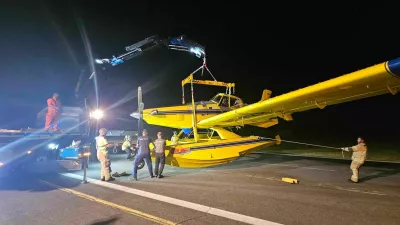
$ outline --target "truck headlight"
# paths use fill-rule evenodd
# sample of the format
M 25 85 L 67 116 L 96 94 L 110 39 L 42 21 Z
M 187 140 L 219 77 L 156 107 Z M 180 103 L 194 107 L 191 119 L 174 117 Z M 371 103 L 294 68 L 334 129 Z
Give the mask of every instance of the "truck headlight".
M 101 110 L 98 109 L 90 113 L 90 118 L 92 118 L 98 120 L 104 117 L 104 112 Z
M 48 146 L 48 148 L 53 150 L 58 149 L 58 144 L 52 143 L 51 142 Z

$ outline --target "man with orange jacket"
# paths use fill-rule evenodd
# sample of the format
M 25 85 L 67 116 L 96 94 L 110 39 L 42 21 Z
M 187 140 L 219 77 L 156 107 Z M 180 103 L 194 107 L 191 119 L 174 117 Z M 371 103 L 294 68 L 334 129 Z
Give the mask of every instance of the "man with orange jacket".
M 52 97 L 47 100 L 48 110 L 46 115 L 45 130 L 48 131 L 49 131 L 51 125 L 53 125 L 53 131 L 59 131 L 58 126 L 58 122 L 60 114 L 60 110 L 61 104 L 59 100 L 59 96 L 58 93 L 54 93 Z

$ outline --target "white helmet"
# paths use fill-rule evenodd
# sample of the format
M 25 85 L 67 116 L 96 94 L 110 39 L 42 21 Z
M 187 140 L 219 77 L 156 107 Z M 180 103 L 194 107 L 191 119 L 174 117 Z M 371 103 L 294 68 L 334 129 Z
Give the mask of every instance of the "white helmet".
M 132 139 L 133 138 L 129 135 L 125 135 L 124 141 L 131 141 Z

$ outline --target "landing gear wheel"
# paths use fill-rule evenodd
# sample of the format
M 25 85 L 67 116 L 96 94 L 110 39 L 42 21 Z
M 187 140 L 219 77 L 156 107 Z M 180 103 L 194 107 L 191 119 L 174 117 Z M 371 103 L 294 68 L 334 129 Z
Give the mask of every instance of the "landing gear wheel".
M 141 160 L 138 165 L 138 168 L 139 170 L 143 168 L 145 164 L 144 160 Z

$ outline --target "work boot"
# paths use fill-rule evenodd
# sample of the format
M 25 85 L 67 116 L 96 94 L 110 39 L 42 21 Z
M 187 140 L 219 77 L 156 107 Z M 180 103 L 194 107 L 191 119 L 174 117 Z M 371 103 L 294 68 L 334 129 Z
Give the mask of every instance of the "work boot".
M 129 175 L 125 172 L 120 173 L 122 174 L 118 174 L 121 176 L 125 176 Z
M 104 181 L 108 182 L 113 181 L 116 179 L 112 177 L 110 177 L 110 179 Z
M 157 178 L 161 179 L 161 178 L 165 177 L 162 175 L 158 175 Z
M 115 177 L 119 177 L 121 176 L 117 173 L 119 172 L 115 172 L 112 176 Z
M 359 183 L 357 181 L 353 181 L 352 179 L 348 179 L 348 182 L 353 183 Z
M 129 180 L 132 181 L 137 181 L 138 180 L 137 177 L 130 177 Z
M 103 177 L 99 180 L 104 181 L 105 181 L 105 177 Z

